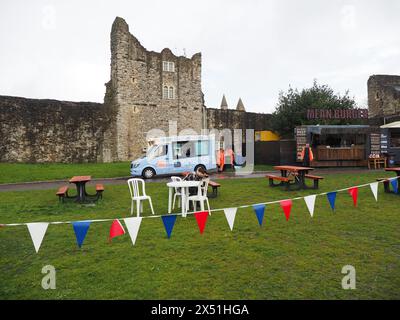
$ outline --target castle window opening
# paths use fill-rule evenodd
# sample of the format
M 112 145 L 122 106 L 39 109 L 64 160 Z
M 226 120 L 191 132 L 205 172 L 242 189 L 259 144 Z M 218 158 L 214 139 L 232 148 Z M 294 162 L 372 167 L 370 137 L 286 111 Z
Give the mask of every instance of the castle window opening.
M 163 89 L 163 99 L 168 99 L 168 91 L 169 91 L 167 86 L 164 86 Z
M 170 86 L 163 86 L 163 95 L 162 93 L 163 99 L 175 99 L 175 91 L 174 87 Z
M 173 87 L 169 87 L 168 94 L 168 98 L 170 99 L 174 99 L 174 89 Z
M 163 71 L 172 72 L 174 72 L 175 71 L 174 62 L 167 61 L 163 61 Z

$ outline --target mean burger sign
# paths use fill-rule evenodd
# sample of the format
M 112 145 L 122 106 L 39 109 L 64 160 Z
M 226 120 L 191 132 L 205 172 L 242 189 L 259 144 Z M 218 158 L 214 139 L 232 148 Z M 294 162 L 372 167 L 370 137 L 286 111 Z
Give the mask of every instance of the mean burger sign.
M 368 119 L 368 109 L 307 109 L 307 119 L 311 120 L 312 119 L 320 120 L 329 119 L 335 120 L 344 119 Z

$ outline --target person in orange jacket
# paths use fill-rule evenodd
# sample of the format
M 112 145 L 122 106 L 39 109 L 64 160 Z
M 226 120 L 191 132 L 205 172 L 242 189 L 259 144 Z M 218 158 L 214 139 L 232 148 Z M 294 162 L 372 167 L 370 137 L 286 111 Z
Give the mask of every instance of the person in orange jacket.
M 230 148 L 228 149 L 227 149 L 225 153 L 225 157 L 229 157 L 230 165 L 231 163 L 231 168 L 234 169 L 234 153 L 232 149 Z
M 217 163 L 218 168 L 218 172 L 222 172 L 224 168 L 225 162 L 225 156 L 224 149 L 222 148 L 220 148 L 217 153 L 216 161 Z
M 314 158 L 312 150 L 310 147 L 311 146 L 307 143 L 303 149 L 301 153 L 301 158 L 303 162 L 303 166 L 308 167 L 309 167 L 311 162 L 312 162 Z

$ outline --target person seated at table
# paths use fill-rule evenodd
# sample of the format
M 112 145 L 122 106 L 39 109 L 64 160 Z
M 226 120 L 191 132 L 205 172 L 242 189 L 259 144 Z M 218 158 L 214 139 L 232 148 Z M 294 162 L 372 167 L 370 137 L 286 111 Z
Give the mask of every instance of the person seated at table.
M 201 181 L 209 177 L 208 173 L 207 172 L 203 167 L 199 167 L 195 172 L 188 173 L 183 179 L 183 180 L 188 181 Z M 189 190 L 189 195 L 193 195 L 197 194 L 197 187 L 190 187 Z

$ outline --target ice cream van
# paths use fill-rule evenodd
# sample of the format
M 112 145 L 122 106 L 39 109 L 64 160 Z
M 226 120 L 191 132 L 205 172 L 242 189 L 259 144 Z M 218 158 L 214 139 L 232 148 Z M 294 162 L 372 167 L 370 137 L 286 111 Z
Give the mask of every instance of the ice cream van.
M 178 175 L 183 172 L 194 171 L 201 167 L 209 171 L 216 170 L 215 135 L 188 135 L 186 136 L 177 136 L 157 138 L 148 141 L 149 146 L 144 156 L 131 162 L 130 171 L 132 176 L 141 176 L 147 180 L 159 175 Z

